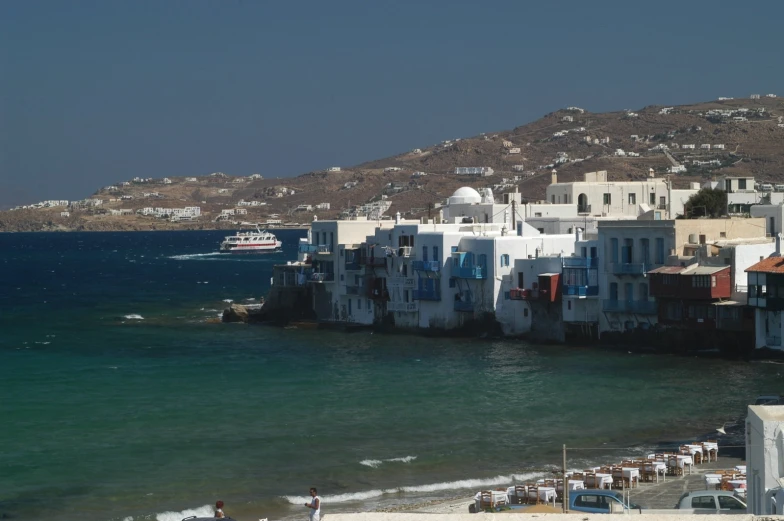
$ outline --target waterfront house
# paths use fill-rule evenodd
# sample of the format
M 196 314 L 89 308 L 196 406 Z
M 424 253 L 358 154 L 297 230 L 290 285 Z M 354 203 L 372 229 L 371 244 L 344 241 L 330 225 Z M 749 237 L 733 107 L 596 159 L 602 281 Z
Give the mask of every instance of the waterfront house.
M 647 329 L 658 323 L 658 305 L 651 299 L 648 272 L 664 266 L 671 255 L 693 257 L 702 246 L 716 241 L 749 238 L 765 238 L 764 220 L 753 218 L 702 219 L 601 221 L 597 224 L 600 249 L 600 296 L 602 300 L 602 312 L 599 317 L 599 335 L 608 332 L 620 332 L 638 329 Z
M 755 348 L 767 348 L 777 350 L 782 350 L 782 337 L 784 337 L 784 322 L 781 317 L 784 309 L 784 258 L 780 254 L 780 248 L 781 234 L 777 238 L 777 250 L 772 256 L 765 258 L 749 267 L 746 271 L 748 275 L 748 305 L 755 310 Z

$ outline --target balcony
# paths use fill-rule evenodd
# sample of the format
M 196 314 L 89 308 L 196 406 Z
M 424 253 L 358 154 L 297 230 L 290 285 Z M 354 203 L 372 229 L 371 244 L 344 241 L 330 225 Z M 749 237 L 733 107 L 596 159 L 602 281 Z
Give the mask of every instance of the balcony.
M 452 267 L 452 273 L 453 277 L 464 279 L 487 279 L 487 271 L 484 266 L 464 266 L 462 267 Z
M 532 291 L 528 289 L 518 288 L 512 288 L 510 291 L 510 300 L 530 300 L 532 293 Z M 538 296 L 538 292 L 536 292 Z
M 598 268 L 599 262 L 599 258 L 597 257 L 588 258 L 584 257 L 564 257 L 562 261 L 562 266 L 565 268 Z
M 646 263 L 613 263 L 612 268 L 612 273 L 616 275 L 641 275 L 645 274 L 648 270 Z
M 332 249 L 330 245 L 322 244 L 324 245 L 318 245 L 316 251 L 317 254 L 328 255 L 332 254 Z
M 599 292 L 599 286 L 566 285 L 566 284 L 562 286 L 562 296 L 583 297 L 589 297 L 598 296 Z
M 419 309 L 419 302 L 387 302 L 387 312 L 417 312 Z
M 385 267 L 386 263 L 386 257 L 383 256 L 379 257 L 372 256 L 370 257 L 362 257 L 361 264 L 370 267 Z
M 656 301 L 636 301 L 614 300 L 603 300 L 603 312 L 625 313 L 634 314 L 657 314 L 658 310 Z
M 300 244 L 298 249 L 299 253 L 304 253 L 311 254 L 317 252 L 318 248 L 318 246 L 317 245 L 309 244 Z
M 591 205 L 578 205 L 578 213 L 583 214 L 590 214 L 591 212 Z
M 312 273 L 310 279 L 311 282 L 321 283 L 334 281 L 334 273 Z
M 474 304 L 472 301 L 468 301 L 454 300 L 454 311 L 459 312 L 467 312 L 474 313 Z
M 393 288 L 410 289 L 416 287 L 416 279 L 413 277 L 408 277 L 394 276 L 392 277 L 387 277 L 387 281 L 386 283 L 388 288 Z
M 413 292 L 413 299 L 416 300 L 437 301 L 441 301 L 441 296 L 440 291 L 433 289 L 415 289 Z
M 408 258 L 410 259 L 415 257 L 415 251 L 413 247 L 411 246 L 401 246 L 398 250 L 398 255 L 399 257 Z
M 414 261 L 412 264 L 414 270 L 418 271 L 429 272 L 440 272 L 440 268 L 441 266 L 439 261 Z
M 356 271 L 361 270 L 362 267 L 359 261 L 359 259 L 355 258 L 350 260 L 348 259 L 346 260 L 345 265 L 345 270 L 348 271 Z

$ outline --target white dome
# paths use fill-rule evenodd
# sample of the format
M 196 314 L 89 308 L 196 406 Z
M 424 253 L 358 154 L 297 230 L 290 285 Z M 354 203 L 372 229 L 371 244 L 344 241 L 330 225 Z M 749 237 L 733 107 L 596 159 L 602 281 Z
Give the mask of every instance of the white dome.
M 462 187 L 457 190 L 454 193 L 449 199 L 449 204 L 467 204 L 480 203 L 482 198 L 480 194 L 474 189 L 470 187 Z

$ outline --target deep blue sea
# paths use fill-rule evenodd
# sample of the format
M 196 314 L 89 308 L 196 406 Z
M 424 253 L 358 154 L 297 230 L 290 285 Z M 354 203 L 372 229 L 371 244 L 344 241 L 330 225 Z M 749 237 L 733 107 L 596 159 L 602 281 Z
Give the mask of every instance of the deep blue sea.
M 520 341 L 434 339 L 414 336 L 312 331 L 218 323 L 216 319 L 227 302 L 256 299 L 268 290 L 273 264 L 296 258 L 297 239 L 305 232 L 280 231 L 284 252 L 240 257 L 215 254 L 225 232 L 168 232 L 0 234 L 0 518 L 92 521 L 157 519 L 178 521 L 187 515 L 206 514 L 217 499 L 225 500 L 227 513 L 241 520 L 303 518 L 308 487 L 317 486 L 326 512 L 373 509 L 398 503 L 469 494 L 482 488 L 532 477 L 560 463 L 561 444 L 582 448 L 568 452 L 573 468 L 644 453 L 648 447 L 701 435 L 742 414 L 748 401 L 758 394 L 780 391 L 782 365 L 610 352 L 593 348 L 533 345 Z

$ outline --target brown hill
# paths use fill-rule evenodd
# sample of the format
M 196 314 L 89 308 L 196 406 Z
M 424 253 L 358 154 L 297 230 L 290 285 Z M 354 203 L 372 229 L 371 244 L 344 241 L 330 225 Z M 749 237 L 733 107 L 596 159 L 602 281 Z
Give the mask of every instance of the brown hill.
M 676 162 L 688 170 L 671 176 L 676 187 L 726 174 L 755 176 L 758 182 L 784 183 L 784 99 L 764 96 L 760 99 L 732 99 L 675 107 L 650 106 L 634 112 L 591 113 L 577 108 L 555 111 L 538 120 L 514 129 L 445 142 L 332 172 L 310 172 L 294 178 L 252 179 L 228 176 L 206 176 L 195 178 L 171 178 L 172 184 L 162 184 L 162 180 L 120 186 L 115 191 L 99 190 L 92 196 L 105 200 L 101 208 L 72 212 L 68 218 L 59 215 L 64 208 L 9 212 L 0 212 L 0 231 L 51 229 L 137 229 L 234 227 L 232 223 L 215 223 L 221 210 L 235 208 L 239 200 L 256 201 L 262 206 L 246 206 L 247 214 L 232 219 L 253 222 L 278 218 L 287 222 L 309 223 L 316 214 L 320 219 L 333 218 L 352 207 L 385 198 L 393 204 L 389 212 L 421 217 L 461 186 L 494 187 L 496 194 L 518 188 L 528 200 L 542 200 L 553 166 L 558 170 L 559 182 L 579 180 L 586 171 L 607 170 L 611 180 L 643 179 L 651 167 L 661 176 Z M 103 210 L 201 206 L 203 215 L 197 223 L 170 223 L 152 217 L 103 215 Z M 455 175 L 455 167 L 492 167 L 494 174 L 487 177 Z M 316 205 L 330 202 L 330 209 L 296 210 L 301 205 Z M 668 146 L 670 158 L 656 146 Z M 144 197 L 145 192 L 159 192 L 157 197 Z M 694 149 L 684 149 L 682 145 L 694 145 Z M 627 155 L 615 155 L 619 148 Z

